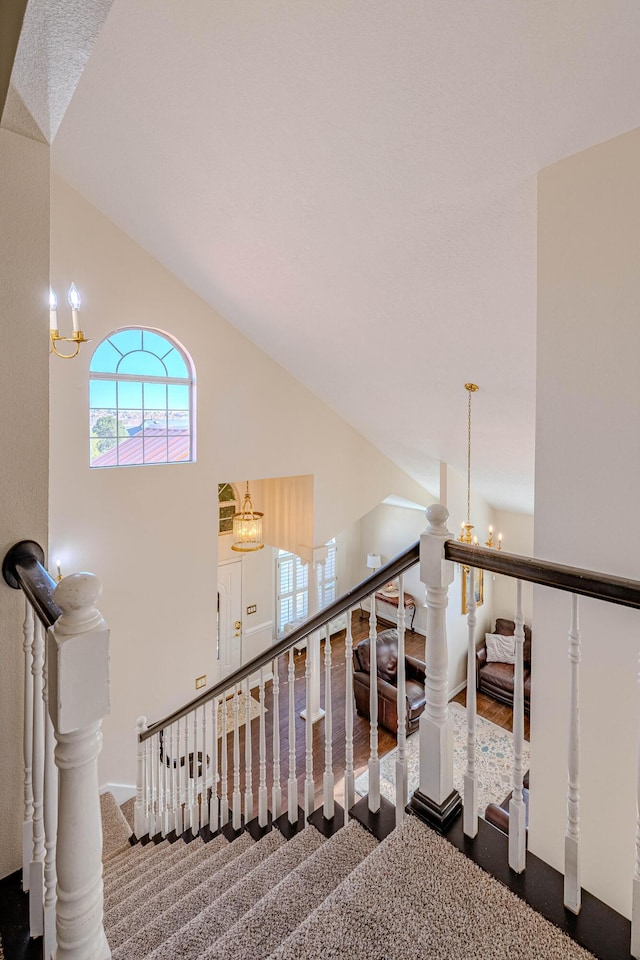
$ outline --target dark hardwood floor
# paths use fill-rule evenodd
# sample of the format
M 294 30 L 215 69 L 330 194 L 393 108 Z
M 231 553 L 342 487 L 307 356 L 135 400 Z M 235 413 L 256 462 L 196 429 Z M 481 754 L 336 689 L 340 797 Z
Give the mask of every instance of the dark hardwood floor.
M 345 656 L 345 631 L 332 636 L 332 696 L 333 732 L 332 736 L 333 768 L 336 779 L 336 801 L 343 804 L 343 777 L 345 762 L 345 741 L 344 734 L 346 673 Z M 306 721 L 299 715 L 305 705 L 305 680 L 306 652 L 295 654 L 296 771 L 301 801 L 305 774 L 305 751 Z M 279 663 L 280 696 L 279 723 L 281 738 L 281 754 L 280 777 L 283 790 L 283 806 L 286 807 L 286 782 L 288 775 L 288 697 L 287 662 L 282 657 Z M 356 777 L 366 769 L 369 756 L 370 725 L 367 720 L 357 715 L 354 708 L 354 733 L 353 737 L 354 767 Z M 319 720 L 313 726 L 313 766 L 316 789 L 316 806 L 322 801 L 322 779 L 325 762 L 325 720 Z M 484 696 L 478 694 L 478 714 L 510 731 L 512 725 L 512 708 Z M 251 724 L 252 766 L 253 792 L 256 797 L 259 780 L 259 723 L 256 718 Z M 265 704 L 268 710 L 266 725 L 266 756 L 272 757 L 273 731 L 273 705 L 272 682 L 265 684 Z M 357 611 L 352 614 L 352 633 L 354 646 L 369 633 L 368 612 L 360 620 L 361 612 Z M 405 643 L 408 654 L 424 659 L 424 637 L 407 629 Z M 396 748 L 396 737 L 380 726 L 378 748 L 380 757 Z M 241 765 L 241 788 L 244 792 L 244 766 L 246 726 L 240 729 Z M 271 792 L 272 770 L 270 760 L 267 766 L 267 784 Z M 325 697 L 324 668 L 321 680 L 321 704 Z M 387 621 L 378 620 L 378 630 L 387 629 L 390 625 Z M 466 690 L 453 699 L 465 705 Z M 228 744 L 230 769 L 232 753 L 232 737 L 229 733 Z M 525 717 L 525 738 L 529 738 L 529 719 Z M 324 664 L 324 640 L 321 644 L 321 664 Z M 257 700 L 258 692 L 254 688 L 253 695 Z M 229 791 L 233 787 L 230 778 Z

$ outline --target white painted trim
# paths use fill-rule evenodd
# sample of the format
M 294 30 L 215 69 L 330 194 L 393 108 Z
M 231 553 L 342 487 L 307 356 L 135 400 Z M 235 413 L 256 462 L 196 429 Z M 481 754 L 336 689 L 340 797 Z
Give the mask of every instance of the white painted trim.
M 103 794 L 107 792 L 111 792 L 119 805 L 136 796 L 136 786 L 132 784 L 111 783 L 107 783 L 99 787 L 99 793 Z
M 449 692 L 449 702 L 463 690 L 467 688 L 467 681 L 465 680 Z
M 266 621 L 259 624 L 250 627 L 244 630 L 244 635 L 247 637 L 252 636 L 262 631 L 267 630 L 271 630 L 273 627 L 273 619 Z

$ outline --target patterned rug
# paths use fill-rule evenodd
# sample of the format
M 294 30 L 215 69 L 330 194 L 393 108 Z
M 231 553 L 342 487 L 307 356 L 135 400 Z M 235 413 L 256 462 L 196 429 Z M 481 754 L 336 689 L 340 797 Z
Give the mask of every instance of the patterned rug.
M 251 695 L 248 699 L 242 691 L 238 697 L 239 702 L 238 725 L 241 726 L 247 722 L 247 698 L 249 705 L 249 720 L 252 721 L 260 716 L 260 704 Z M 234 699 L 231 695 L 225 702 L 226 714 L 227 734 L 233 730 L 234 718 Z M 222 737 L 222 704 L 218 704 L 218 738 Z M 268 712 L 265 706 L 265 713 Z
M 492 802 L 501 804 L 512 789 L 513 767 L 513 738 L 510 732 L 478 716 L 476 722 L 476 770 L 478 815 L 483 816 L 487 805 Z M 453 776 L 454 786 L 462 796 L 467 759 L 467 724 L 466 709 L 458 703 L 452 702 L 449 707 L 453 723 Z M 384 756 L 380 762 L 381 794 L 395 804 L 395 766 L 397 749 Z M 407 741 L 408 785 L 409 795 L 419 786 L 419 733 L 415 732 Z M 355 780 L 355 789 L 359 795 L 364 796 L 368 793 L 368 771 Z M 523 749 L 523 770 L 528 771 L 530 762 L 530 744 L 525 741 Z

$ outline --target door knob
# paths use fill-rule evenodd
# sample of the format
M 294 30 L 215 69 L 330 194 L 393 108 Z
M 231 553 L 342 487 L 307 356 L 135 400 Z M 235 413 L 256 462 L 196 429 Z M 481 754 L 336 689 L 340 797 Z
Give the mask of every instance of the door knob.
M 236 630 L 240 630 L 242 625 L 240 620 L 237 620 L 235 623 L 235 628 Z

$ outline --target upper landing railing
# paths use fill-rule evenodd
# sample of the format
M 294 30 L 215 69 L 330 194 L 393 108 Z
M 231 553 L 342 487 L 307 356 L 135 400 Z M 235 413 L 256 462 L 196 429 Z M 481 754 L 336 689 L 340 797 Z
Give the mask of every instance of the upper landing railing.
M 333 731 L 330 622 L 370 597 L 369 633 L 370 677 L 377 677 L 375 592 L 391 579 L 398 579 L 398 663 L 405 662 L 404 574 L 418 562 L 426 596 L 425 705 L 419 728 L 421 765 L 418 785 L 409 800 L 406 749 L 405 671 L 399 669 L 395 817 L 399 823 L 406 807 L 443 831 L 463 809 L 463 833 L 472 838 L 478 830 L 475 773 L 476 609 L 474 583 L 475 568 L 516 578 L 513 744 L 513 794 L 509 809 L 509 866 L 518 874 L 526 867 L 522 753 L 524 729 L 522 580 L 569 592 L 569 745 L 564 904 L 574 914 L 581 908 L 579 837 L 579 662 L 578 597 L 585 596 L 634 608 L 640 607 L 640 582 L 459 543 L 446 528 L 447 510 L 438 504 L 427 508 L 428 527 L 421 540 L 290 634 L 205 693 L 147 729 L 144 717 L 139 721 L 136 834 L 166 834 L 176 830 L 238 828 L 254 819 L 254 785 L 257 789 L 257 826 L 262 829 L 282 815 L 293 826 L 319 816 L 329 821 L 341 814 L 335 799 L 335 767 L 332 750 L 342 734 Z M 81 908 L 88 898 L 97 903 L 100 852 L 94 840 L 100 835 L 96 764 L 101 717 L 108 712 L 108 632 L 94 605 L 98 592 L 95 578 L 83 573 L 68 577 L 56 586 L 42 566 L 43 552 L 28 540 L 11 549 L 3 564 L 4 580 L 27 596 L 24 636 L 25 670 L 25 885 L 30 886 L 32 932 L 45 929 L 45 960 L 57 949 L 57 960 L 108 957 L 101 915 Z M 452 738 L 448 733 L 448 654 L 445 624 L 448 589 L 454 578 L 454 562 L 468 566 L 467 762 L 462 799 L 453 784 Z M 324 716 L 324 769 L 321 788 L 322 806 L 316 809 L 313 722 L 304 723 L 303 805 L 300 809 L 295 726 L 301 702 L 309 706 L 313 670 L 320 671 L 320 637 L 324 631 L 324 709 L 309 720 Z M 344 747 L 344 821 L 355 802 L 353 750 L 354 710 L 351 616 L 345 632 Z M 369 683 L 369 792 L 362 802 L 374 816 L 386 801 L 381 797 L 378 746 L 378 701 L 376 683 Z M 632 955 L 640 959 L 640 844 L 633 879 Z M 305 695 L 296 698 L 295 646 L 308 639 L 304 678 Z M 251 724 L 257 723 L 258 763 L 253 767 Z M 59 860 L 56 905 L 55 840 L 59 849 L 73 852 Z M 63 763 L 52 771 L 53 734 Z M 68 783 L 81 769 L 80 791 L 69 792 Z M 240 757 L 240 728 L 245 725 L 243 766 Z M 47 699 L 47 683 L 57 691 L 52 703 Z M 49 936 L 52 906 L 56 915 L 55 930 Z M 259 691 L 257 704 L 251 695 L 250 681 Z M 51 624 L 46 652 L 43 631 Z M 281 761 L 289 767 L 281 784 Z M 60 796 L 59 816 L 55 813 L 54 798 Z M 74 650 L 83 649 L 81 667 Z M 266 699 L 267 670 L 271 681 Z

